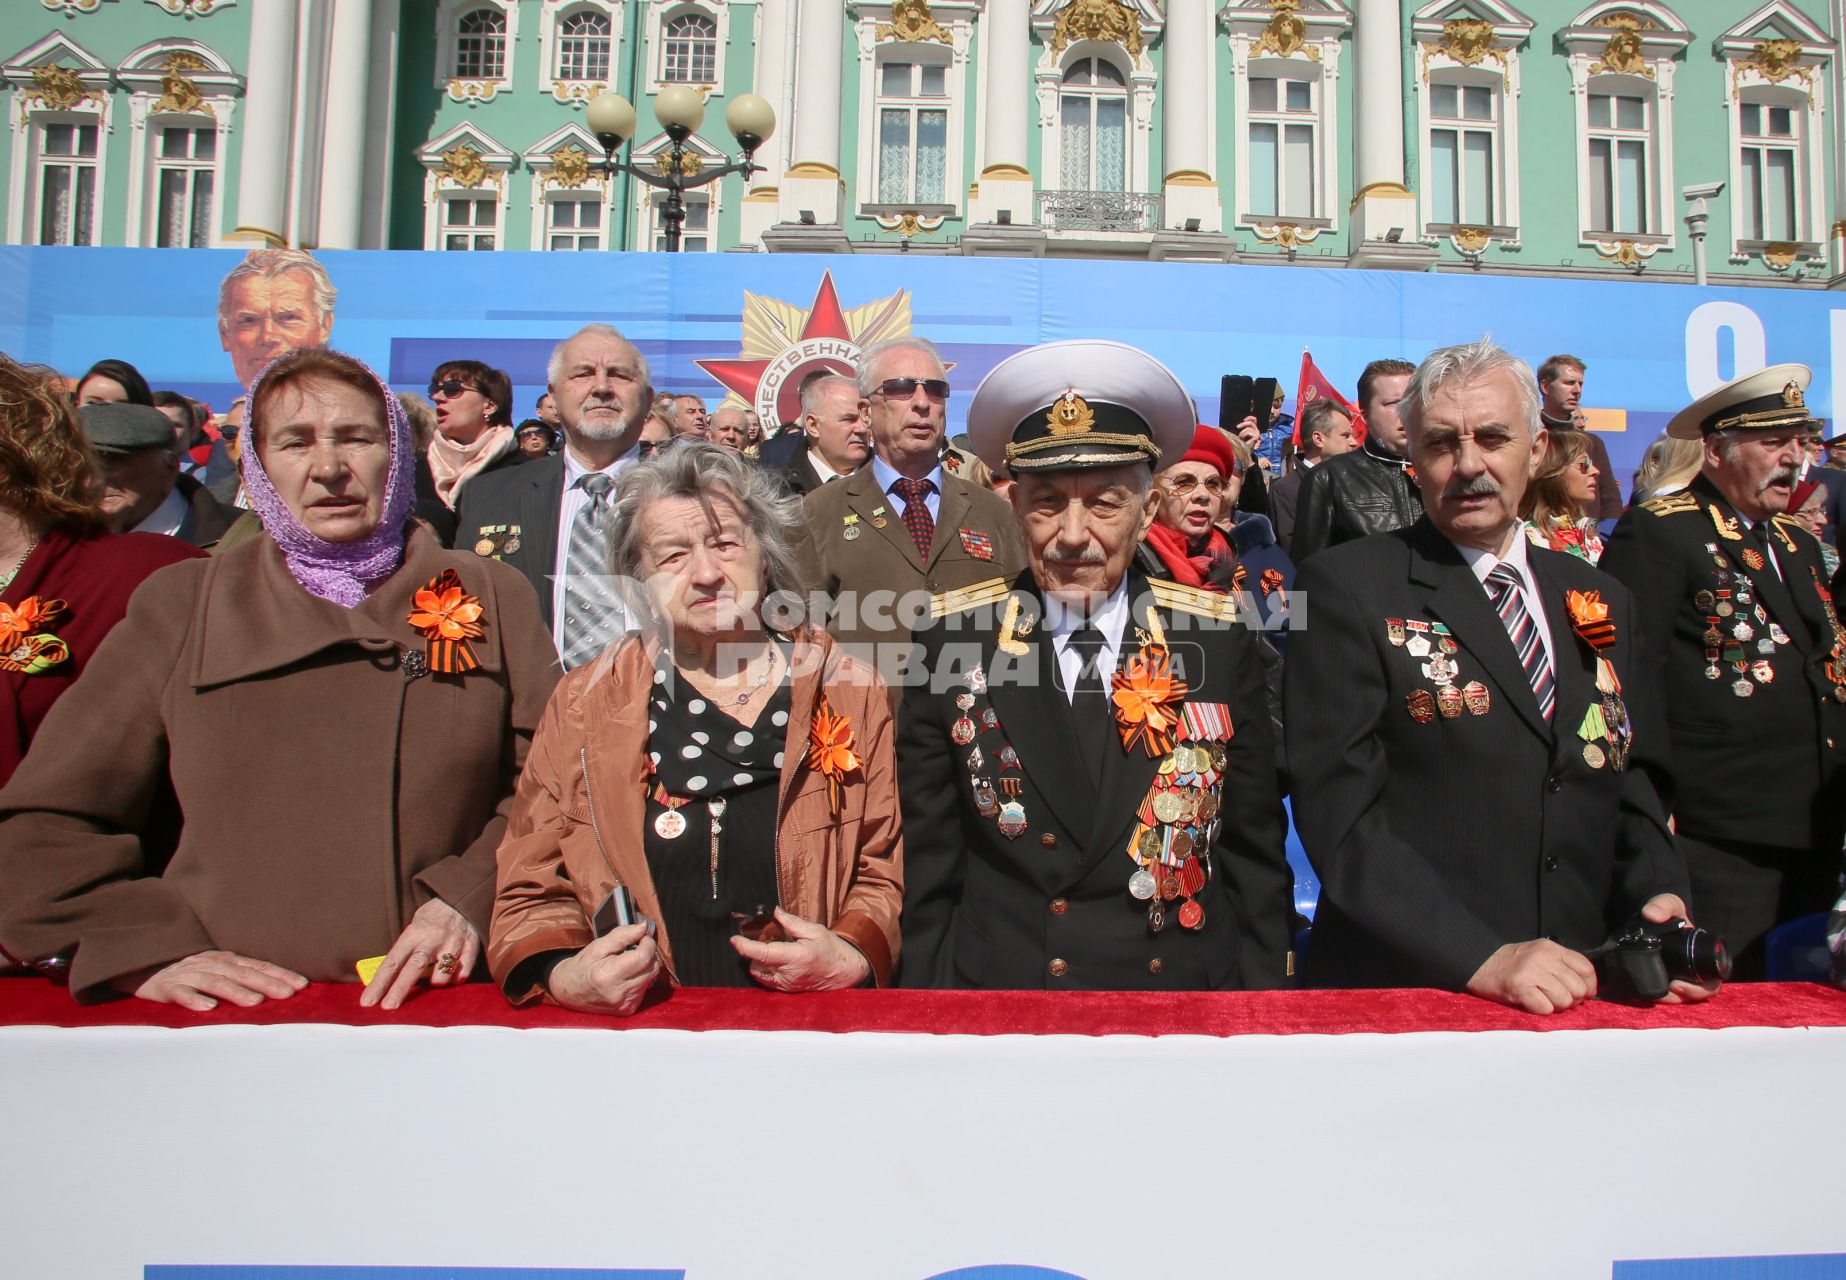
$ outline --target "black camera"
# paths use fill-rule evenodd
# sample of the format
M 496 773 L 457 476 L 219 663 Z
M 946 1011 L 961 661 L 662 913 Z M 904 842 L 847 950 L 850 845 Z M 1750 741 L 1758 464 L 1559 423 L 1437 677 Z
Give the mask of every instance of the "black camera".
M 1619 933 L 1590 955 L 1600 963 L 1604 996 L 1656 1001 L 1668 994 L 1671 981 L 1678 979 L 1701 983 L 1728 981 L 1732 971 L 1731 958 L 1721 937 L 1682 918 L 1652 924 L 1637 915 Z

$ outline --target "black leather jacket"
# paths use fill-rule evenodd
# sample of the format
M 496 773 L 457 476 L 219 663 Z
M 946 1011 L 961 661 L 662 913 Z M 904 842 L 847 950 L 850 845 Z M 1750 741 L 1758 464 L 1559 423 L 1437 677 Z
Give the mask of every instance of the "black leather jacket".
M 1369 440 L 1360 448 L 1327 460 L 1308 472 L 1301 485 L 1290 554 L 1297 566 L 1325 547 L 1409 526 L 1421 517 L 1424 505 L 1405 460 Z

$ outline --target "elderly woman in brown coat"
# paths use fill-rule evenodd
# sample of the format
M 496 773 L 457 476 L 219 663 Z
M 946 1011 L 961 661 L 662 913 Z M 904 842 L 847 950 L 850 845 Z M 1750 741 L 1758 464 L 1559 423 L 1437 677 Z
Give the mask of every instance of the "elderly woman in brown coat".
M 800 588 L 788 535 L 800 509 L 771 476 L 731 449 L 688 441 L 622 473 L 611 510 L 611 565 L 647 627 L 564 678 L 538 731 L 499 855 L 499 888 L 489 949 L 489 966 L 514 1004 L 545 997 L 578 1011 L 630 1014 L 657 983 L 814 991 L 890 981 L 898 952 L 902 846 L 888 693 L 872 669 L 840 652 L 822 630 L 775 623 L 775 604 Z
M 308 981 L 353 981 L 358 962 L 384 957 L 361 1000 L 395 1008 L 417 983 L 463 981 L 474 967 L 493 896 L 493 856 L 527 744 L 556 679 L 555 655 L 528 583 L 492 560 L 448 552 L 412 521 L 413 447 L 401 409 L 372 372 L 353 358 L 316 348 L 280 357 L 253 385 L 240 467 L 266 532 L 215 558 L 178 564 L 149 577 L 80 680 L 58 704 L 0 800 L 0 945 L 28 961 L 74 950 L 69 983 L 80 1000 L 121 992 L 199 1010 L 290 996 Z

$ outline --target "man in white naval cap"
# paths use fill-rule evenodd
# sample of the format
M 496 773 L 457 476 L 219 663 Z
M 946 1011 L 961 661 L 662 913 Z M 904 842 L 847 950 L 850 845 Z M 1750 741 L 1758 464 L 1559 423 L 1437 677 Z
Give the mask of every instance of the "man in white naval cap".
M 1627 585 L 1636 598 L 1636 653 L 1665 705 L 1672 781 L 1671 809 L 1700 924 L 1726 935 L 1742 979 L 1764 977 L 1763 936 L 1778 923 L 1826 911 L 1836 896 L 1846 801 L 1846 650 L 1816 539 L 1786 512 L 1809 431 L 1819 428 L 1804 399 L 1811 372 L 1800 364 L 1779 364 L 1734 380 L 1681 411 L 1668 425 L 1669 436 L 1703 441 L 1702 471 L 1684 491 L 1644 502 L 1626 512 L 1610 540 L 1600 567 Z
M 1082 339 L 1033 347 L 1003 360 L 976 390 L 967 419 L 976 454 L 1013 475 L 1012 506 L 1027 548 L 1027 571 L 944 594 L 916 634 L 918 667 L 901 700 L 898 736 L 906 848 L 902 983 L 917 987 L 1182 990 L 1281 987 L 1290 980 L 1293 878 L 1284 855 L 1284 818 L 1256 636 L 1237 619 L 1234 599 L 1132 572 L 1134 554 L 1157 510 L 1151 474 L 1184 454 L 1196 430 L 1190 398 L 1172 373 L 1146 353 L 1114 342 Z

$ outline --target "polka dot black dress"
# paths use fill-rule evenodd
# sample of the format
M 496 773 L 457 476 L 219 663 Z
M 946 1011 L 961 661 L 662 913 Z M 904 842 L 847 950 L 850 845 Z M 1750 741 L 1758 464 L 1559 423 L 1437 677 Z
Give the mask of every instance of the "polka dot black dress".
M 766 693 L 767 701 L 754 724 L 747 728 L 685 681 L 658 669 L 650 699 L 648 754 L 652 769 L 643 833 L 644 848 L 681 986 L 752 987 L 746 964 L 728 943 L 742 922 L 779 904 L 774 854 L 777 808 L 790 708 L 788 648 L 781 644 L 781 683 Z

